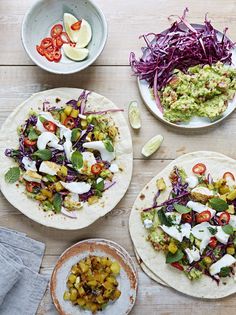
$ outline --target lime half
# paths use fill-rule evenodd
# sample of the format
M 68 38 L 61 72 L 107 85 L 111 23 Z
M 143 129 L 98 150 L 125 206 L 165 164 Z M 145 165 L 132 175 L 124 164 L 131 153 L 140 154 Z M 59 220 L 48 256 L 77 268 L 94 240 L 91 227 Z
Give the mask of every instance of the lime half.
M 130 101 L 128 115 L 130 124 L 133 129 L 140 129 L 141 127 L 141 120 L 140 113 L 137 102 L 136 101 L 132 101 L 131 103 Z
M 143 147 L 141 153 L 146 157 L 147 157 L 151 156 L 154 152 L 158 150 L 162 143 L 164 138 L 163 137 L 162 135 L 156 135 L 147 142 Z

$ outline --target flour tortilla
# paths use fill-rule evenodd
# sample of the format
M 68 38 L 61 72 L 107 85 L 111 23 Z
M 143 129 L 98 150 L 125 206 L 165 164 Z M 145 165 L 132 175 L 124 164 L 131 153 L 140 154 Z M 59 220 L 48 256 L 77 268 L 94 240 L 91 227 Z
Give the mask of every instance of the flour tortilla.
M 136 250 L 143 262 L 150 271 L 168 285 L 181 292 L 188 295 L 200 298 L 209 299 L 216 299 L 228 296 L 236 292 L 236 283 L 233 277 L 227 278 L 217 286 L 216 282 L 209 277 L 203 275 L 201 280 L 191 281 L 181 272 L 165 263 L 165 255 L 161 252 L 156 252 L 149 241 L 145 240 L 148 234 L 141 221 L 140 214 L 141 210 L 148 207 L 152 204 L 154 195 L 156 191 L 156 180 L 161 177 L 163 177 L 167 185 L 167 190 L 160 195 L 159 200 L 160 203 L 166 200 L 169 194 L 171 185 L 169 178 L 169 175 L 174 166 L 182 167 L 188 174 L 192 174 L 191 170 L 194 165 L 200 162 L 204 163 L 207 167 L 207 173 L 210 173 L 215 180 L 222 176 L 227 171 L 231 172 L 235 175 L 236 171 L 236 161 L 226 156 L 215 152 L 200 151 L 198 152 L 190 153 L 182 156 L 172 162 L 148 183 L 141 192 L 134 203 L 131 213 L 129 221 L 130 234 Z
M 13 159 L 6 157 L 4 153 L 6 148 L 18 148 L 18 137 L 16 128 L 25 122 L 30 110 L 32 109 L 38 112 L 42 111 L 43 102 L 49 101 L 51 106 L 61 107 L 68 101 L 72 99 L 78 99 L 83 90 L 72 88 L 59 88 L 38 93 L 33 95 L 21 105 L 17 107 L 11 115 L 7 119 L 3 125 L 0 132 L 0 163 L 1 167 L 0 174 L 0 185 L 2 193 L 11 204 L 25 215 L 35 221 L 43 225 L 59 229 L 71 230 L 83 228 L 91 224 L 99 218 L 103 216 L 113 209 L 125 194 L 130 182 L 132 174 L 133 159 L 132 148 L 132 142 L 130 132 L 122 112 L 109 113 L 119 130 L 119 134 L 117 142 L 115 146 L 116 154 L 116 164 L 124 170 L 114 174 L 114 180 L 116 184 L 104 192 L 98 203 L 91 205 L 85 204 L 78 212 L 78 219 L 73 219 L 60 214 L 54 214 L 51 212 L 44 212 L 39 206 L 38 202 L 29 198 L 23 193 L 25 189 L 23 184 L 16 188 L 16 184 L 7 184 L 4 179 L 4 175 L 9 168 L 16 165 Z M 111 109 L 117 109 L 117 107 L 108 99 L 98 94 L 92 92 L 88 98 L 86 110 L 93 111 Z M 62 100 L 56 104 L 56 98 Z

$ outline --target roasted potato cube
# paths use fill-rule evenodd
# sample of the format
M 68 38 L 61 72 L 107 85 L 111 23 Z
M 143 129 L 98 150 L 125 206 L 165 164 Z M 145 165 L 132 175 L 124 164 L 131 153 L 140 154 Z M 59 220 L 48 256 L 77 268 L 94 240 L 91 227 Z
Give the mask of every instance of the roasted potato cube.
M 75 301 L 76 301 L 78 296 L 78 292 L 77 289 L 73 288 L 70 288 L 70 301 L 74 302 Z
M 111 266 L 111 271 L 115 274 L 119 274 L 120 272 L 120 264 L 119 266 L 118 262 L 113 262 Z
M 75 276 L 77 275 L 71 274 L 70 274 L 68 278 L 68 279 L 73 285 L 75 282 L 77 277 Z

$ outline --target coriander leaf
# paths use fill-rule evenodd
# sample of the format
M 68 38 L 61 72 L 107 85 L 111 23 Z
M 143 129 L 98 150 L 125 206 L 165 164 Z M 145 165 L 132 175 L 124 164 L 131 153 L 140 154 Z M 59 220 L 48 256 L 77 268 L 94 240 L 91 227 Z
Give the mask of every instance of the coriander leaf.
M 104 190 L 104 180 L 101 180 L 98 184 L 96 181 L 95 188 L 95 189 L 101 192 Z
M 73 167 L 77 170 L 81 168 L 82 168 L 83 164 L 83 158 L 82 154 L 78 151 L 76 151 L 72 153 L 71 160 Z
M 218 198 L 213 198 L 209 200 L 209 202 L 212 208 L 217 211 L 224 211 L 228 209 L 228 205 L 227 202 L 222 199 Z
M 176 253 L 174 254 L 173 254 L 169 252 L 168 253 L 166 257 L 166 263 L 170 263 L 169 264 L 171 263 L 180 261 L 183 257 L 184 255 L 182 251 L 178 249 Z
M 39 117 L 39 121 L 40 119 L 41 123 L 44 123 L 46 120 L 44 117 L 40 116 Z
M 114 148 L 110 140 L 104 140 L 103 142 L 105 147 L 108 152 L 114 152 Z
M 57 192 L 54 196 L 53 201 L 53 205 L 56 213 L 60 213 L 61 212 L 62 202 L 62 198 L 60 194 L 58 193 Z
M 78 128 L 76 128 L 72 130 L 71 137 L 71 141 L 73 142 L 77 141 L 80 135 L 80 129 Z
M 32 156 L 40 159 L 44 161 L 50 160 L 52 157 L 52 152 L 48 149 L 44 149 L 42 150 L 38 150 L 32 154 Z
M 190 212 L 191 210 L 191 209 L 185 206 L 175 203 L 173 205 L 175 209 L 175 210 L 181 214 L 185 214 Z
M 215 235 L 217 233 L 217 229 L 212 227 L 208 227 L 209 232 L 213 235 Z
M 13 167 L 9 169 L 5 175 L 5 181 L 8 183 L 14 183 L 19 179 L 20 175 L 20 168 L 18 167 Z
M 161 225 L 164 225 L 169 227 L 172 226 L 172 222 L 170 218 L 168 216 L 167 218 L 163 209 L 161 209 L 157 212 L 158 216 L 158 217 L 160 221 Z
M 228 267 L 222 267 L 219 274 L 221 277 L 226 277 L 230 275 L 230 268 Z
M 39 136 L 37 132 L 32 128 L 31 128 L 28 135 L 29 140 L 33 140 L 31 141 L 36 140 L 37 140 Z
M 234 232 L 233 227 L 229 224 L 222 226 L 222 230 L 227 234 L 232 235 Z

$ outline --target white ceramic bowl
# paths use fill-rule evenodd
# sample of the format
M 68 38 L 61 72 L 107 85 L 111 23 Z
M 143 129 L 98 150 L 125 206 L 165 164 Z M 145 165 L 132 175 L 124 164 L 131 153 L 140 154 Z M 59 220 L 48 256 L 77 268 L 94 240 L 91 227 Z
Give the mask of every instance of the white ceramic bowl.
M 22 39 L 23 45 L 27 53 L 34 63 L 43 69 L 53 73 L 62 74 L 68 74 L 78 72 L 86 68 L 94 62 L 101 53 L 105 45 L 107 38 L 107 24 L 103 13 L 91 0 L 39 0 L 33 5 L 23 19 L 22 28 Z M 92 39 L 88 46 L 89 52 L 89 56 L 84 61 L 74 61 L 62 56 L 60 63 L 50 62 L 36 51 L 36 45 L 40 44 L 42 39 L 49 36 L 52 26 L 58 23 L 63 24 L 63 17 L 64 13 L 70 13 L 74 15 L 79 19 L 84 19 L 88 21 L 91 26 L 93 35 L 92 34 Z

